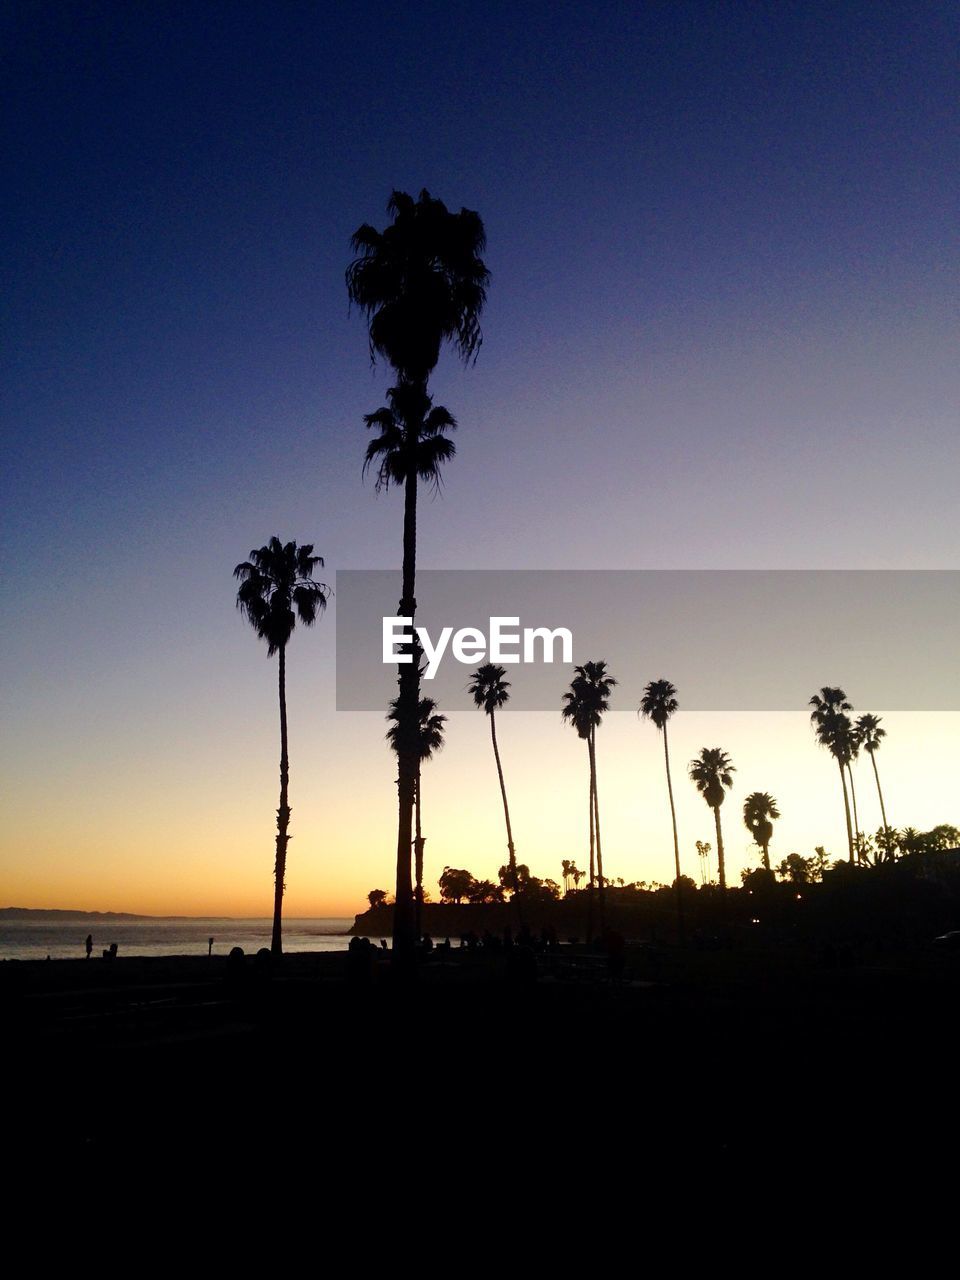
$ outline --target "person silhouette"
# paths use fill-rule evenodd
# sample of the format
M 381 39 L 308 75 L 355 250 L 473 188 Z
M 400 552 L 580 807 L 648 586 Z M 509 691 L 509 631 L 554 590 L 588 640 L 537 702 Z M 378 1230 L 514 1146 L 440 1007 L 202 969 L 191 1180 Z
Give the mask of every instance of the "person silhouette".
M 93 941 L 92 934 L 88 934 L 85 941 L 86 960 L 90 958 L 93 950 Z

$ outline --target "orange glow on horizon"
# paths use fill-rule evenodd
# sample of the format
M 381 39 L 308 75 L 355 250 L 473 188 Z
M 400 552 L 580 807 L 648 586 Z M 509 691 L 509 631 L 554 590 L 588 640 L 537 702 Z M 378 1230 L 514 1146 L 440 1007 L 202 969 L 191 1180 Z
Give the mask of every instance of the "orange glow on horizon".
M 61 781 L 54 801 L 44 800 L 45 774 L 21 775 L 18 809 L 10 814 L 2 837 L 4 874 L 1 906 L 129 912 L 154 915 L 270 916 L 271 911 L 276 772 L 270 733 L 260 742 L 237 740 L 227 752 L 197 741 L 193 760 L 157 758 L 110 762 L 110 793 L 105 790 L 102 759 L 88 752 Z M 352 916 L 365 908 L 369 889 L 394 890 L 395 764 L 383 744 L 379 715 L 329 713 L 321 729 L 297 739 L 292 759 L 292 819 L 285 916 Z M 808 855 L 820 843 L 837 859 L 845 854 L 842 808 L 834 765 L 813 743 L 805 713 L 723 715 L 680 713 L 670 727 L 683 871 L 699 881 L 695 840 L 715 841 L 712 814 L 685 778 L 685 763 L 703 743 L 723 743 L 736 764 L 735 786 L 721 810 L 731 883 L 737 883 L 740 867 L 759 865 L 740 814 L 744 794 L 759 787 L 774 793 L 783 813 L 770 846 L 774 864 L 794 850 Z M 498 727 L 518 856 L 537 875 L 560 881 L 562 858 L 586 867 L 586 761 L 581 742 L 550 713 L 506 713 Z M 480 712 L 455 712 L 449 721 L 446 748 L 423 771 L 426 886 L 437 901 L 437 877 L 447 863 L 495 880 L 505 856 L 503 817 L 485 718 Z M 598 765 L 606 872 L 612 880 L 672 880 L 672 845 L 660 743 L 655 729 L 627 714 L 610 714 L 598 736 Z M 889 734 L 878 759 L 890 823 L 922 829 L 960 818 L 951 806 L 958 714 L 897 714 L 884 718 Z M 881 825 L 869 760 L 856 768 L 861 827 L 871 832 Z

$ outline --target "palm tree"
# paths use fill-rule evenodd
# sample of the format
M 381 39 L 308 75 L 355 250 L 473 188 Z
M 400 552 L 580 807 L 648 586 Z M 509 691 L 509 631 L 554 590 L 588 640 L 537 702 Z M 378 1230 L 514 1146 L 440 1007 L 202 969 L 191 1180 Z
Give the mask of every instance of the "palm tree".
M 436 366 L 443 342 L 452 341 L 463 360 L 473 360 L 483 340 L 479 322 L 485 301 L 489 273 L 479 255 L 484 251 L 486 242 L 483 224 L 477 212 L 463 209 L 453 214 L 424 188 L 416 201 L 407 193 L 393 190 L 386 209 L 394 221 L 382 232 L 365 223 L 352 236 L 351 247 L 356 256 L 346 271 L 348 296 L 368 317 L 371 360 L 383 356 L 405 382 L 425 383 Z
M 505 679 L 506 673 L 505 668 L 491 663 L 481 665 L 473 674 L 468 690 L 478 708 L 482 708 L 489 717 L 491 735 L 503 806 L 508 845 L 508 862 L 511 891 L 516 892 L 516 870 L 517 866 L 503 772 L 498 746 L 495 724 L 495 711 L 506 704 L 509 699 L 510 682 Z
M 863 842 L 865 838 L 859 826 L 858 813 L 853 764 L 858 759 L 861 745 L 859 734 L 856 725 L 850 718 L 846 716 L 847 722 L 845 733 L 847 762 L 846 767 L 847 777 L 849 782 L 852 813 L 855 851 L 858 861 L 863 861 Z
M 705 842 L 698 840 L 695 842 L 700 864 L 701 878 L 701 885 L 706 886 L 709 882 L 709 854 L 712 847 L 709 842 Z
M 667 679 L 661 679 L 647 683 L 637 714 L 651 720 L 662 734 L 664 750 L 666 775 L 672 824 L 675 860 L 678 937 L 683 941 L 684 931 L 683 896 L 681 888 L 681 873 L 677 824 L 670 768 L 667 732 L 667 722 L 678 709 L 677 690 Z
M 414 847 L 415 881 L 414 895 L 415 907 L 415 926 L 418 939 L 422 935 L 423 877 L 423 856 L 425 840 L 422 835 L 422 802 L 421 771 L 422 763 L 431 759 L 435 753 L 442 749 L 445 741 L 444 728 L 448 717 L 438 713 L 436 700 L 429 698 L 421 698 L 418 704 L 418 762 L 415 787 L 415 830 Z M 391 747 L 399 758 L 400 732 L 399 698 L 390 702 L 387 716 L 390 726 L 386 735 Z
M 810 717 L 819 744 L 827 749 L 837 761 L 841 779 L 848 843 L 849 863 L 853 865 L 855 857 L 850 808 L 846 780 L 846 772 L 851 756 L 852 725 L 847 713 L 853 709 L 843 690 L 837 687 L 824 686 L 810 699 L 809 704 L 813 709 Z
M 770 794 L 757 791 L 750 794 L 744 801 L 743 812 L 744 823 L 762 852 L 764 868 L 770 873 L 769 843 L 773 834 L 773 821 L 781 816 L 777 807 L 777 802 Z
M 568 692 L 563 695 L 562 718 L 574 728 L 579 738 L 588 743 L 589 779 L 588 816 L 589 836 L 588 887 L 588 941 L 592 941 L 593 931 L 593 892 L 596 880 L 594 786 L 592 760 L 589 751 L 591 724 L 585 692 L 573 683 Z
M 446 433 L 456 429 L 456 420 L 443 406 L 434 406 L 423 385 L 403 382 L 387 391 L 388 404 L 363 417 L 366 425 L 376 433 L 367 445 L 362 472 L 376 466 L 376 491 L 389 489 L 391 484 L 403 487 L 405 494 L 403 596 L 399 615 L 414 618 L 413 586 L 415 577 L 416 511 L 418 481 L 425 481 L 439 491 L 442 466 L 455 455 L 455 445 Z M 420 650 L 415 637 L 405 644 L 410 661 L 399 666 L 399 698 L 395 700 L 397 715 L 395 746 L 398 757 L 399 816 L 396 901 L 393 936 L 402 953 L 414 936 L 419 937 L 419 898 L 415 898 L 410 875 L 409 843 L 405 857 L 399 854 L 399 837 L 412 838 L 411 819 L 416 803 L 421 758 L 419 754 Z M 411 699 L 414 710 L 413 718 L 403 715 L 403 709 Z M 422 856 L 422 848 L 413 837 L 413 849 Z
M 726 752 L 719 748 L 702 748 L 699 756 L 689 763 L 688 772 L 697 789 L 714 812 L 716 828 L 720 891 L 726 891 L 725 861 L 720 816 L 720 809 L 725 797 L 724 788 L 731 789 L 733 784 L 732 773 L 736 771 Z
M 276 956 L 282 955 L 282 901 L 284 889 L 289 820 L 291 812 L 288 802 L 289 770 L 285 670 L 286 648 L 298 620 L 310 627 L 325 608 L 329 588 L 313 580 L 313 572 L 324 563 L 322 557 L 313 555 L 313 544 L 282 543 L 274 536 L 266 546 L 250 551 L 250 559 L 236 566 L 233 576 L 241 581 L 236 600 L 238 608 L 268 647 L 268 657 L 279 654 L 278 673 L 280 717 L 280 799 L 278 808 L 275 865 L 275 891 L 271 951 Z
M 453 445 L 442 433 L 454 425 L 451 415 L 433 407 L 426 388 L 444 342 L 451 341 L 465 362 L 476 357 L 482 338 L 479 321 L 485 300 L 488 272 L 480 257 L 486 243 L 482 221 L 474 211 L 453 212 L 423 189 L 418 199 L 394 190 L 386 208 L 393 222 L 382 232 L 364 223 L 350 240 L 355 257 L 345 272 L 349 298 L 367 317 L 371 359 L 385 358 L 397 375 L 386 414 L 382 409 L 366 419 L 381 435 L 368 446 L 366 464 L 379 460 L 378 483 L 404 485 L 403 564 L 399 616 L 415 618 L 416 519 L 418 479 L 438 482 L 440 464 L 453 456 Z M 417 773 L 417 710 L 419 699 L 419 665 L 407 660 L 398 664 L 399 708 L 397 882 L 394 933 L 394 956 L 409 955 L 415 937 L 410 868 L 411 832 Z
M 604 660 L 575 666 L 575 674 L 569 690 L 564 696 L 563 718 L 569 721 L 587 743 L 590 773 L 590 794 L 591 840 L 590 845 L 591 887 L 594 882 L 594 871 L 599 894 L 602 927 L 603 921 L 605 900 L 600 826 L 596 760 L 596 730 L 609 706 L 610 691 L 617 683 L 616 679 L 609 675 Z M 596 863 L 594 868 L 594 841 L 596 850 Z
M 856 722 L 856 731 L 860 744 L 870 757 L 874 772 L 881 812 L 884 832 L 888 833 L 889 829 L 886 817 L 883 797 L 879 779 L 875 756 L 881 745 L 883 739 L 886 735 L 885 729 L 881 727 L 881 717 L 867 713 L 860 716 Z

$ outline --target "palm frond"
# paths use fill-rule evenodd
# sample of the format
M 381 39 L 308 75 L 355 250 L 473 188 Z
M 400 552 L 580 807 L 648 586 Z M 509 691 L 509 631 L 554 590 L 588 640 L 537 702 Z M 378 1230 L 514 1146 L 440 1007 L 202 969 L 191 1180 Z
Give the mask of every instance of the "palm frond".
M 662 730 L 670 718 L 679 708 L 676 688 L 666 678 L 647 683 L 638 710 L 638 715 L 651 719 L 658 729 Z
M 267 644 L 270 657 L 289 641 L 298 617 L 309 627 L 326 605 L 329 590 L 324 584 L 315 582 L 311 575 L 323 562 L 322 557 L 314 555 L 313 543 L 299 546 L 293 541 L 283 544 L 275 535 L 263 546 L 251 551 L 249 560 L 235 566 L 234 575 L 240 582 L 236 599 L 237 607 Z

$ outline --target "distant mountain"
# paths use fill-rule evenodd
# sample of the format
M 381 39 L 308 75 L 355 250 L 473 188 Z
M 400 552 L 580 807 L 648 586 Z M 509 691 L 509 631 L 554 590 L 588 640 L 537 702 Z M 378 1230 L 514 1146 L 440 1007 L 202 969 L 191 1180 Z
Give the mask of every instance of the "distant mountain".
M 103 920 L 142 920 L 159 919 L 156 917 L 118 912 L 100 912 L 73 910 L 47 909 L 33 909 L 18 907 L 0 908 L 0 919 L 29 919 L 36 922 L 80 919 Z
M 75 920 L 96 920 L 145 921 L 205 919 L 216 920 L 233 918 L 225 917 L 154 916 L 120 912 L 105 912 L 51 909 L 31 909 L 19 907 L 0 908 L 0 920 L 23 919 L 39 923 Z

